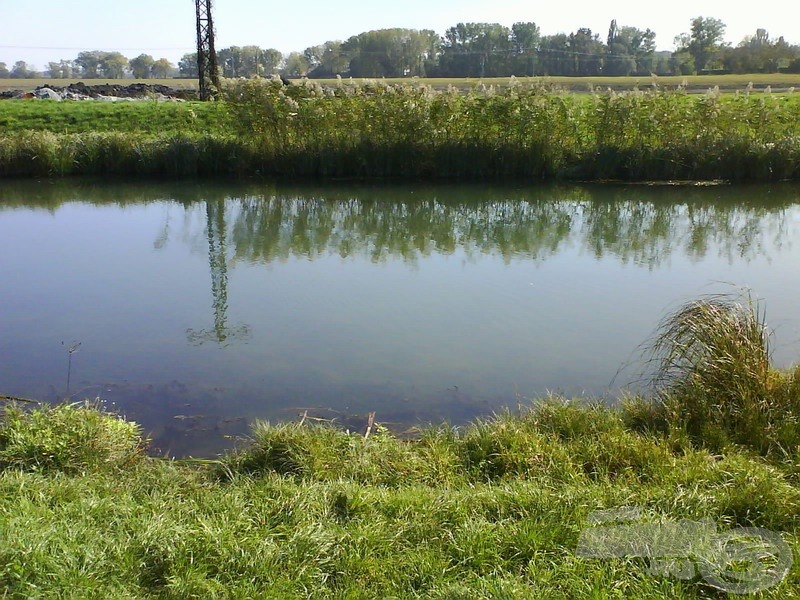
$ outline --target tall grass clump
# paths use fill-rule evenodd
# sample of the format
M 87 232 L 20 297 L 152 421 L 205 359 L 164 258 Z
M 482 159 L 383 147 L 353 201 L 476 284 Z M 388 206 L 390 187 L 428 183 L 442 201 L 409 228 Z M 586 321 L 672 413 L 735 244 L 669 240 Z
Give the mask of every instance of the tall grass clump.
M 71 174 L 73 169 L 73 154 L 69 147 L 69 138 L 53 132 L 24 131 L 20 133 L 8 135 L 0 135 L 0 177 L 62 176 Z
M 685 434 L 690 441 L 718 450 L 731 443 L 749 446 L 761 453 L 777 452 L 788 453 L 796 452 L 800 439 L 800 366 L 783 372 L 771 365 L 770 332 L 766 324 L 764 311 L 749 294 L 708 296 L 685 304 L 662 320 L 649 350 L 655 371 L 654 381 L 657 399 L 673 434 Z
M 276 474 L 300 481 L 349 479 L 354 481 L 393 486 L 414 481 L 433 481 L 441 470 L 437 470 L 437 461 L 431 457 L 431 453 L 419 452 L 418 444 L 427 445 L 421 440 L 408 444 L 379 427 L 369 436 L 345 431 L 327 424 L 307 425 L 292 423 L 274 424 L 258 420 L 253 426 L 250 443 L 245 447 L 228 455 L 221 464 L 219 475 L 227 479 L 238 473 L 253 475 Z M 424 456 L 432 458 L 429 462 Z
M 55 406 L 43 406 L 26 411 L 15 405 L 6 405 L 0 418 L 0 469 L 16 469 L 41 472 L 59 471 L 71 474 L 122 468 L 141 458 L 144 444 L 138 425 L 104 413 L 89 405 L 83 404 L 64 404 Z
M 259 164 L 247 147 L 229 136 L 201 135 L 190 133 L 167 133 L 157 136 L 142 135 L 135 132 L 93 132 L 74 134 L 58 134 L 50 132 L 33 131 L 0 136 L 0 177 L 24 177 L 39 176 L 50 177 L 80 175 L 106 175 L 160 177 L 192 177 L 222 175 L 253 174 L 258 172 Z

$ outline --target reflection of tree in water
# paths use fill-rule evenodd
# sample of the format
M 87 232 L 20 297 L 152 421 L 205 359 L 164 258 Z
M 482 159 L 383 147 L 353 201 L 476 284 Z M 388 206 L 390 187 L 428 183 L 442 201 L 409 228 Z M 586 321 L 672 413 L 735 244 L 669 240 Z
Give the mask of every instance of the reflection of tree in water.
M 334 254 L 344 257 L 362 256 L 376 262 L 397 256 L 410 262 L 433 253 L 452 253 L 460 249 L 468 258 L 479 254 L 500 254 L 507 262 L 515 257 L 542 261 L 568 246 L 583 247 L 599 258 L 614 256 L 620 260 L 654 268 L 677 252 L 695 260 L 703 258 L 713 246 L 721 257 L 750 260 L 781 247 L 788 235 L 784 205 L 775 207 L 718 201 L 714 198 L 688 190 L 680 196 L 652 197 L 651 191 L 623 190 L 610 199 L 605 192 L 593 194 L 579 187 L 565 199 L 537 199 L 513 198 L 473 200 L 454 200 L 445 196 L 399 201 L 383 201 L 373 198 L 330 199 L 282 196 L 249 196 L 237 201 L 233 213 L 232 241 L 236 259 L 261 262 Z
M 690 201 L 683 204 L 665 204 L 625 200 L 613 202 L 591 202 L 582 207 L 581 234 L 586 247 L 598 258 L 610 254 L 623 260 L 655 268 L 677 251 L 695 261 L 704 258 L 712 246 L 717 249 L 717 254 L 731 262 L 737 259 L 751 260 L 760 256 L 766 256 L 770 248 L 781 250 L 788 233 L 785 210 L 761 207 L 723 204 L 710 204 Z
M 225 200 L 206 200 L 206 235 L 208 243 L 208 254 L 211 277 L 214 318 L 214 329 L 187 329 L 187 339 L 194 344 L 200 345 L 208 341 L 229 345 L 232 341 L 246 339 L 250 336 L 250 327 L 247 325 L 229 326 L 227 322 L 228 297 L 227 290 L 228 281 L 227 268 L 227 231 L 225 219 Z
M 78 199 L 97 204 L 139 204 L 173 198 L 189 212 L 204 197 L 206 205 L 204 244 L 208 241 L 215 303 L 215 326 L 212 335 L 219 339 L 217 323 L 225 324 L 224 314 L 227 274 L 219 259 L 231 243 L 234 260 L 268 262 L 323 255 L 358 256 L 377 261 L 398 257 L 410 262 L 433 253 L 496 254 L 508 261 L 517 258 L 544 260 L 567 247 L 581 248 L 599 258 L 613 257 L 654 269 L 676 253 L 697 261 L 713 251 L 723 258 L 750 260 L 781 249 L 789 238 L 786 212 L 799 204 L 800 188 L 797 184 L 711 187 L 671 186 L 528 186 L 518 189 L 479 185 L 354 187 L 341 185 L 282 187 L 249 184 L 240 186 L 229 182 L 186 184 L 97 184 L 60 181 L 46 187 L 35 182 L 17 181 L 0 185 L 0 211 L 22 205 L 56 211 L 63 203 Z
M 543 258 L 552 254 L 568 236 L 574 216 L 572 206 L 551 202 L 486 201 L 477 204 L 442 201 L 435 198 L 400 202 L 387 202 L 355 199 L 342 201 L 272 196 L 267 198 L 249 197 L 241 200 L 237 210 L 232 235 L 236 259 L 269 262 L 297 256 L 310 257 L 335 253 L 342 257 L 363 256 L 375 262 L 398 256 L 409 261 L 435 253 L 451 253 L 460 249 L 471 255 L 478 253 L 501 253 L 507 260 L 519 254 L 531 258 Z

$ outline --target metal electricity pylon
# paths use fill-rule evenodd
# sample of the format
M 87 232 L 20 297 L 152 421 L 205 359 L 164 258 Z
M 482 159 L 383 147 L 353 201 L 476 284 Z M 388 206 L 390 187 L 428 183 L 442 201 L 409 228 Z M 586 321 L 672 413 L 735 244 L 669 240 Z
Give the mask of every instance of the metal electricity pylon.
M 209 100 L 219 91 L 220 87 L 217 64 L 217 60 L 214 43 L 214 31 L 212 15 L 212 0 L 195 0 L 196 6 L 197 40 L 197 58 L 200 100 Z

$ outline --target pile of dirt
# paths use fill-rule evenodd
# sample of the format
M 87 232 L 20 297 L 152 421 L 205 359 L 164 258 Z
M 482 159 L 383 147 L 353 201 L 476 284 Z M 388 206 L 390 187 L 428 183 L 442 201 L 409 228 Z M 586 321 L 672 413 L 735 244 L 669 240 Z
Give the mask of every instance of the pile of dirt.
M 129 100 L 146 99 L 179 100 L 190 100 L 198 98 L 196 90 L 177 89 L 157 84 L 135 83 L 127 85 L 109 84 L 88 85 L 80 82 L 61 87 L 53 85 L 37 87 L 33 92 L 27 92 L 20 90 L 15 90 L 0 92 L 0 99 L 20 99 L 24 98 L 35 99 L 72 100 L 111 100 L 125 99 Z

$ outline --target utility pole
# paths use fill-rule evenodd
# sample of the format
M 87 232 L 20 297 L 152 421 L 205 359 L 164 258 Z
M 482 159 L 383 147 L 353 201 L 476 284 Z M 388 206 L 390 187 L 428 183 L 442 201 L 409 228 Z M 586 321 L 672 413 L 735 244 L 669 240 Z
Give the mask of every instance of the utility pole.
M 212 15 L 212 0 L 195 0 L 196 6 L 197 40 L 197 57 L 199 84 L 200 100 L 211 100 L 220 88 L 217 64 L 217 59 L 214 44 L 214 31 Z

